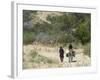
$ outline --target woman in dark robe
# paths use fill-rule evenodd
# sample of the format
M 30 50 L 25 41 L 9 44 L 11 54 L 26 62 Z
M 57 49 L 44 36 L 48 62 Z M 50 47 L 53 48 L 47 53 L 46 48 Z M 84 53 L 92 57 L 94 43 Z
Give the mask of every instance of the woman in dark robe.
M 60 61 L 63 62 L 64 56 L 64 51 L 62 47 L 60 47 L 59 52 Z

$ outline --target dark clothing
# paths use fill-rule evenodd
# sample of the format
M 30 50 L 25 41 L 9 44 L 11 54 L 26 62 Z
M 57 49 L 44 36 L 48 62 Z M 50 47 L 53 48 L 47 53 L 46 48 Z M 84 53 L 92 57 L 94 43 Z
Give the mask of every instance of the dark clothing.
M 60 57 L 60 61 L 63 62 L 63 57 Z
M 73 47 L 71 43 L 69 46 L 69 49 L 72 49 Z
M 60 48 L 59 50 L 60 56 L 59 54 L 61 62 L 63 62 L 64 55 L 64 51 L 63 48 Z
M 59 55 L 61 56 L 60 57 L 64 58 L 64 53 L 63 53 Z
M 61 47 L 59 51 L 60 54 L 60 57 L 64 57 L 64 51 Z

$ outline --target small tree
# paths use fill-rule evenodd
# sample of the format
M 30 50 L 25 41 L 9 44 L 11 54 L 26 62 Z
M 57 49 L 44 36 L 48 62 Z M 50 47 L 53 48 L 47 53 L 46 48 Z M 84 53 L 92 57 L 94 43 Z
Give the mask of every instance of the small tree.
M 78 38 L 81 42 L 83 45 L 88 42 L 90 41 L 90 25 L 89 27 L 88 23 L 82 23 L 78 26 L 80 27 L 77 27 L 76 31 L 75 35 L 76 33 L 76 38 Z

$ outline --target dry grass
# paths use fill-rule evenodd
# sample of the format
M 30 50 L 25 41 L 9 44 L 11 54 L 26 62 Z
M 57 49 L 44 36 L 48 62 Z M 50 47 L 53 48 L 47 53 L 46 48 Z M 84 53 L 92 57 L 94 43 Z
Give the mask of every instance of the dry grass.
M 69 64 L 68 59 L 66 56 L 66 52 L 67 54 L 68 50 L 65 46 L 64 48 L 65 52 L 64 62 L 62 63 L 60 62 L 59 57 L 59 51 L 58 53 L 59 48 L 58 47 L 54 47 L 39 45 L 27 45 L 25 46 L 24 47 L 23 63 L 23 67 L 24 69 L 37 68 L 49 68 L 64 67 L 75 67 L 86 66 L 90 66 L 91 62 L 91 60 L 88 56 L 83 54 L 83 49 L 75 49 L 76 55 L 77 56 L 73 59 L 77 61 L 75 62 L 70 63 Z

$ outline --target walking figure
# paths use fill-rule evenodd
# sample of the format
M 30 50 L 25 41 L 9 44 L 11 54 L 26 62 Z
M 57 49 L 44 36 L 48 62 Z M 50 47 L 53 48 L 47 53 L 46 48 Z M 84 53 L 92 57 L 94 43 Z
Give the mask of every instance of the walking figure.
M 69 62 L 73 62 L 73 57 L 75 57 L 75 51 L 73 51 L 73 47 L 71 43 L 69 46 L 69 51 L 66 55 L 66 57 L 70 58 L 69 59 Z
M 60 55 L 59 53 L 60 61 L 63 62 L 64 56 L 64 51 L 62 47 L 60 47 L 59 51 Z

